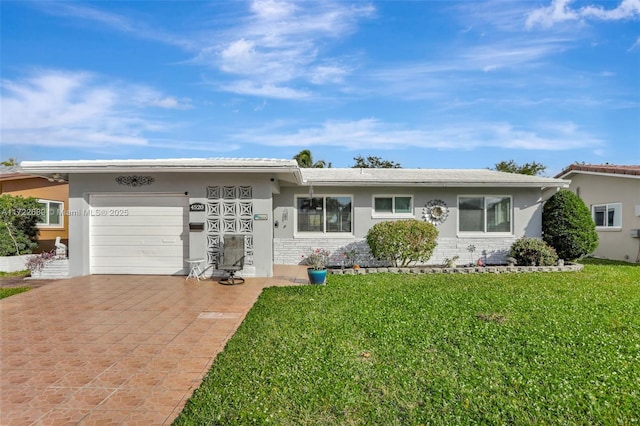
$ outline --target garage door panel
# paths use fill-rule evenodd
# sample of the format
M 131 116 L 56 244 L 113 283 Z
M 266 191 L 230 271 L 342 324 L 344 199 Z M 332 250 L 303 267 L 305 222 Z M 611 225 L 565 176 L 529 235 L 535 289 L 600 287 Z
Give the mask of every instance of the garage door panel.
M 92 267 L 91 274 L 133 274 L 156 275 L 185 275 L 185 268 L 176 268 L 165 266 L 152 267 L 142 266 L 128 266 L 120 272 L 114 270 L 113 266 L 101 267 Z
M 139 194 L 139 196 L 111 196 L 93 195 L 91 202 L 92 207 L 101 207 L 118 208 L 118 207 L 130 209 L 140 208 L 147 209 L 154 207 L 158 207 L 177 208 L 176 200 L 179 196 L 163 195 L 159 195 Z
M 111 267 L 115 263 L 117 263 L 119 267 L 157 267 L 168 267 L 172 269 L 179 270 L 184 268 L 184 263 L 177 265 L 167 263 L 171 261 L 171 256 L 164 257 L 162 256 L 155 256 L 151 259 L 147 259 L 143 266 L 138 262 L 136 258 L 128 256 L 114 256 L 112 257 L 101 257 L 95 260 L 93 267 Z
M 93 229 L 92 236 L 92 243 L 93 241 L 93 237 L 106 236 L 123 237 L 135 235 L 140 237 L 151 236 L 159 236 L 174 235 L 172 236 L 181 235 L 184 230 L 184 226 L 166 227 L 167 226 L 162 227 L 162 233 L 160 233 L 158 227 L 152 226 L 140 226 L 134 227 L 136 229 L 130 229 L 133 227 L 126 226 L 102 226 Z
M 186 274 L 185 255 L 188 251 L 188 214 L 187 210 L 188 200 L 181 196 L 159 196 L 147 194 L 140 194 L 135 196 L 97 196 L 91 198 L 92 211 L 97 214 L 91 215 L 90 255 L 91 259 L 91 274 Z
M 184 246 L 185 244 L 183 240 L 178 236 L 172 235 L 157 235 L 135 236 L 124 236 L 101 235 L 92 237 L 91 248 L 98 248 L 104 246 L 111 247 L 120 246 L 124 247 L 129 246 L 137 246 L 141 248 L 148 246 Z
M 91 223 L 93 227 L 110 226 L 135 227 L 142 226 L 161 228 L 166 226 L 171 227 L 179 226 L 180 227 L 185 226 L 181 216 L 164 216 L 138 216 L 98 217 L 93 217 Z
M 146 256 L 175 258 L 176 257 L 181 256 L 185 249 L 184 245 L 174 246 L 167 245 L 147 246 L 141 248 L 135 244 L 131 246 L 118 246 L 116 251 L 113 247 L 106 246 L 94 247 L 93 252 L 96 257 L 112 259 L 125 256 L 130 257 Z

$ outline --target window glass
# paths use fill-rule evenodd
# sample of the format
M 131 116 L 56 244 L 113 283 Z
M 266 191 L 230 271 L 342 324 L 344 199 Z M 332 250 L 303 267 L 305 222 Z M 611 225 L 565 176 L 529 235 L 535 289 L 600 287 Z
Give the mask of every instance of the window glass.
M 392 213 L 392 198 L 390 197 L 376 197 L 374 200 L 374 209 L 376 213 Z
M 411 197 L 395 197 L 394 202 L 395 200 L 395 213 L 411 213 Z
M 326 216 L 327 220 L 326 229 L 327 232 L 351 232 L 351 197 L 326 197 Z
M 594 221 L 597 227 L 598 226 L 605 226 L 605 220 L 606 206 L 595 206 L 594 209 Z
M 319 233 L 348 232 L 352 232 L 352 199 L 348 196 L 320 197 L 308 198 L 302 197 L 297 199 L 297 228 L 298 232 L 314 232 Z
M 323 232 L 324 202 L 324 198 L 298 198 L 298 231 L 303 232 Z
M 62 203 L 52 202 L 51 202 L 49 204 L 48 217 L 49 215 L 49 225 L 61 225 Z
M 48 214 L 48 203 L 44 202 L 39 202 L 40 208 L 40 212 L 42 212 L 43 213 L 39 216 L 39 220 L 38 223 L 41 224 L 47 224 L 48 222 L 47 216 Z
M 511 232 L 511 216 L 510 197 L 486 197 L 487 225 L 487 232 Z
M 484 197 L 459 197 L 459 230 L 463 232 L 484 232 Z
M 593 208 L 593 219 L 597 227 L 620 227 L 622 222 L 621 219 L 621 209 L 622 211 L 621 203 L 615 203 L 613 204 L 595 205 Z

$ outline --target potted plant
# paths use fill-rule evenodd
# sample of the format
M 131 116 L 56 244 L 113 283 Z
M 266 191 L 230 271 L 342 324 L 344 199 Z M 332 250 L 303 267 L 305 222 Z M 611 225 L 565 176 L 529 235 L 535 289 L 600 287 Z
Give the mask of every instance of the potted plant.
M 330 252 L 327 250 L 318 248 L 312 251 L 305 257 L 305 262 L 309 267 L 307 268 L 309 280 L 311 284 L 324 284 L 326 280 L 327 269 L 326 268 Z

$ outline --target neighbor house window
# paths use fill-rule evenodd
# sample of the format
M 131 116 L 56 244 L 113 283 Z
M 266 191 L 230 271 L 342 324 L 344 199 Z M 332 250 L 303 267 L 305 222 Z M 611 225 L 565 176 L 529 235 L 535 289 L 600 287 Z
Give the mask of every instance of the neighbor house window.
M 409 216 L 413 214 L 413 203 L 412 196 L 406 195 L 377 195 L 373 197 L 373 216 L 389 216 L 393 215 L 404 216 Z
M 511 197 L 507 196 L 462 196 L 458 198 L 459 221 L 459 232 L 485 232 L 489 233 L 498 232 L 512 232 L 512 226 Z
M 318 196 L 313 198 L 305 197 L 297 197 L 297 232 L 322 233 L 352 233 L 352 198 L 349 196 Z
M 621 227 L 621 212 L 622 210 L 621 203 L 614 203 L 610 204 L 593 205 L 592 209 L 592 213 L 593 219 L 597 227 L 606 227 L 604 228 L 614 227 L 618 228 Z
M 41 213 L 40 220 L 36 225 L 43 227 L 63 227 L 63 204 L 62 202 L 46 200 L 38 200 L 41 208 Z

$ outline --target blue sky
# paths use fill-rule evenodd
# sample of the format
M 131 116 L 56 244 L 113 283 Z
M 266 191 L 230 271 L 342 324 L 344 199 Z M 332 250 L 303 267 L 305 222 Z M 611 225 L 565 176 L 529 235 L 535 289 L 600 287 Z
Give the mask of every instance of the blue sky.
M 640 164 L 640 0 L 582 1 L 554 0 L 526 1 L 247 1 L 194 1 L 42 2 L 1 1 L 1 158 L 24 160 L 215 157 L 251 157 L 290 158 L 304 148 L 336 167 L 352 167 L 355 155 L 383 157 L 407 168 L 487 168 L 502 160 L 535 161 L 548 165 L 547 175 L 553 175 L 575 161 L 591 163 Z

